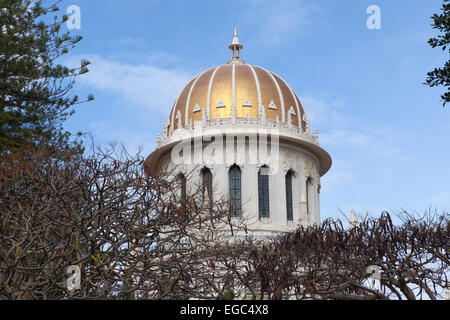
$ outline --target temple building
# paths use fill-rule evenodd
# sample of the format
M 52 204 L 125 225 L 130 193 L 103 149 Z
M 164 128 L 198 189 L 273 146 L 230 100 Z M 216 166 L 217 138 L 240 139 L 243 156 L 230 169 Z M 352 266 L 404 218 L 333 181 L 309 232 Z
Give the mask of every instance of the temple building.
M 146 159 L 145 168 L 148 175 L 157 175 L 163 172 L 171 172 L 174 178 L 181 179 L 182 186 L 179 192 L 185 195 L 200 186 L 209 199 L 229 199 L 234 216 L 245 219 L 249 232 L 263 236 L 294 230 L 300 226 L 307 226 L 320 223 L 320 178 L 330 169 L 332 161 L 330 155 L 319 146 L 318 131 L 311 132 L 310 125 L 305 109 L 295 92 L 280 76 L 261 67 L 245 63 L 242 59 L 242 46 L 235 31 L 232 43 L 229 47 L 231 54 L 228 63 L 211 68 L 193 78 L 182 90 L 170 110 L 167 122 L 163 125 L 162 136 L 157 135 L 157 149 Z

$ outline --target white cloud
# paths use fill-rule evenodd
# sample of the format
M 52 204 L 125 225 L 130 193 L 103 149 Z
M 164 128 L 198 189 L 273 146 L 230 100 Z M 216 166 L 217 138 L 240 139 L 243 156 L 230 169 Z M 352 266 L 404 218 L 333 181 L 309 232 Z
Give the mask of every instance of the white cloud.
M 436 193 L 430 196 L 428 200 L 431 205 L 441 205 L 439 206 L 446 205 L 450 205 L 450 192 L 447 192 L 446 191 L 442 192 Z
M 104 145 L 111 143 L 120 146 L 125 146 L 127 151 L 132 155 L 136 155 L 141 150 L 141 156 L 147 156 L 155 149 L 156 143 L 155 139 L 149 138 L 148 132 L 126 127 L 115 126 L 109 122 L 102 120 L 100 121 L 91 121 L 88 126 L 90 130 L 89 133 L 97 144 Z M 106 130 L 109 128 L 114 128 L 114 130 Z
M 349 185 L 353 180 L 354 182 L 355 177 L 351 170 L 352 166 L 348 161 L 337 159 L 333 159 L 333 164 L 331 169 L 322 179 L 322 184 L 327 187 L 325 189 L 327 193 L 337 187 L 341 187 L 344 185 Z
M 337 98 L 330 100 L 330 102 L 307 95 L 300 98 L 311 123 L 311 129 L 319 128 L 319 140 L 322 145 L 336 150 L 344 148 L 350 152 L 355 151 L 373 155 L 379 158 L 402 161 L 411 159 L 402 146 L 397 142 L 395 130 L 385 127 L 380 127 L 372 128 L 366 124 L 362 129 L 358 122 L 353 118 L 349 112 L 345 110 L 346 106 L 346 100 L 342 98 Z
M 320 140 L 322 144 L 329 145 L 336 147 L 343 147 L 364 148 L 369 146 L 372 142 L 372 138 L 366 134 L 354 131 L 345 130 L 341 129 L 333 129 L 320 135 Z
M 252 6 L 245 17 L 246 21 L 252 21 L 252 24 L 257 24 L 260 31 L 258 38 L 268 44 L 276 44 L 291 34 L 301 32 L 306 29 L 305 26 L 311 23 L 311 17 L 319 10 L 317 6 L 310 4 L 306 5 L 302 2 L 297 0 L 279 0 L 275 1 L 269 0 L 249 0 L 249 2 Z
M 321 144 L 335 148 L 345 148 L 350 151 L 356 151 L 363 152 L 367 155 L 371 154 L 378 158 L 382 158 L 399 161 L 406 161 L 411 159 L 411 157 L 401 145 L 399 145 L 395 138 L 395 134 L 391 134 L 380 132 L 374 130 L 365 132 L 361 132 L 356 130 L 346 129 L 332 129 L 318 134 L 319 136 Z
M 167 106 L 171 106 L 179 93 L 189 80 L 193 78 L 194 74 L 185 70 L 173 68 L 172 69 L 159 67 L 157 63 L 153 64 L 149 63 L 135 64 L 126 63 L 111 59 L 104 58 L 97 55 L 85 55 L 82 57 L 87 59 L 92 63 L 89 67 L 90 71 L 81 77 L 78 82 L 82 85 L 111 93 L 123 99 L 128 102 L 127 107 L 134 105 L 153 112 L 167 112 Z M 72 57 L 69 62 L 73 64 L 80 61 L 81 57 Z
M 309 119 L 311 123 L 312 128 L 320 128 L 325 129 L 330 127 L 339 128 L 347 126 L 349 121 L 349 117 L 344 114 L 340 109 L 346 104 L 345 100 L 341 98 L 337 98 L 330 102 L 326 102 L 323 100 L 310 96 L 301 96 L 300 99 L 305 109 Z

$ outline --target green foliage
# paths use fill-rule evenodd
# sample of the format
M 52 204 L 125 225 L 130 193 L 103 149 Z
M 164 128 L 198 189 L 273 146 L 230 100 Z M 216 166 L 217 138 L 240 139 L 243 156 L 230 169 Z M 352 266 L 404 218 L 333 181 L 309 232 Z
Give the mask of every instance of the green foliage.
M 60 1 L 53 1 L 51 5 L 47 1 L 19 0 L 0 0 L 0 157 L 22 150 L 28 146 L 38 144 L 41 140 L 54 146 L 64 144 L 68 147 L 62 152 L 82 153 L 82 144 L 69 141 L 71 134 L 63 129 L 62 124 L 66 119 L 74 113 L 73 106 L 82 102 L 77 96 L 70 93 L 77 76 L 88 72 L 89 61 L 83 60 L 78 68 L 70 68 L 56 63 L 57 59 L 66 54 L 83 38 L 78 35 L 72 35 L 68 32 L 62 32 L 67 16 L 49 18 L 49 14 L 56 14 L 59 10 L 57 5 Z M 90 94 L 87 101 L 94 99 Z
M 439 14 L 434 14 L 432 17 L 433 22 L 432 27 L 439 30 L 441 34 L 434 38 L 429 39 L 428 43 L 432 48 L 441 47 L 443 51 L 450 52 L 450 7 L 449 0 L 444 0 L 443 6 L 441 9 L 442 13 L 438 15 Z M 450 60 L 445 63 L 445 65 L 441 68 L 436 68 L 432 71 L 427 73 L 426 84 L 432 87 L 439 86 L 443 86 L 447 88 L 447 92 L 444 93 L 441 97 L 444 107 L 450 100 Z

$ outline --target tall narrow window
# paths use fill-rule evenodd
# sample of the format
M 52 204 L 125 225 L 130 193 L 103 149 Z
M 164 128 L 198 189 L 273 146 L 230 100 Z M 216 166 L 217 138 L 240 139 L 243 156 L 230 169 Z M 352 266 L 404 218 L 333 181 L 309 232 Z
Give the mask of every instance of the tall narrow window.
M 287 220 L 289 221 L 293 221 L 293 210 L 292 191 L 292 170 L 290 170 L 286 173 L 285 177 L 286 195 L 286 206 Z
M 182 212 L 185 213 L 186 211 L 187 198 L 186 185 L 186 180 L 185 176 L 181 173 L 180 173 L 176 176 L 175 185 L 179 189 L 180 203 L 180 207 Z M 185 214 L 181 217 L 186 218 Z
M 258 173 L 258 189 L 259 211 L 259 218 L 269 218 L 270 216 L 269 203 L 269 184 L 268 167 L 266 166 L 262 166 L 264 167 L 261 167 Z
M 307 210 L 307 214 L 313 213 L 312 212 L 313 192 L 313 187 L 312 180 L 311 178 L 308 178 L 306 182 L 306 194 Z
M 211 205 L 212 205 L 213 197 L 213 179 L 211 171 L 207 167 L 203 168 L 201 172 L 203 184 L 203 196 L 205 199 L 206 195 L 207 195 Z
M 232 215 L 239 217 L 241 217 L 241 171 L 238 165 L 233 165 L 229 171 L 229 189 L 231 208 Z
M 183 206 L 185 206 L 187 197 L 186 186 L 186 180 L 185 176 L 181 173 L 178 175 L 178 179 L 180 191 L 180 199 Z

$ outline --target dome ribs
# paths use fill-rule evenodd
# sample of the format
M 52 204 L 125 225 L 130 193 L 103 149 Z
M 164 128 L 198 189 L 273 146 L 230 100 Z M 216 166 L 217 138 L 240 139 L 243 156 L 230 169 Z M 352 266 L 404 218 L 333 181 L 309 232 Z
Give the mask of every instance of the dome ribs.
M 222 67 L 223 66 L 219 66 L 215 68 L 209 82 L 208 88 L 206 101 L 207 107 L 207 118 L 210 119 L 211 119 L 211 94 L 213 82 L 216 74 L 220 67 Z
M 179 111 L 183 116 L 186 104 L 186 100 L 190 89 L 194 82 L 198 77 L 199 76 L 197 76 L 188 83 L 182 91 L 180 95 L 177 100 L 176 104 L 172 113 L 171 120 L 171 124 L 170 124 L 173 129 L 178 129 L 178 125 L 175 120 L 175 116 Z
M 277 81 L 280 88 L 283 93 L 283 95 L 285 103 L 285 110 L 289 110 L 291 106 L 295 109 L 296 116 L 292 116 L 292 124 L 295 126 L 299 126 L 299 123 L 301 123 L 301 112 L 299 104 L 294 93 L 292 89 L 287 83 L 286 81 L 279 76 L 273 73 L 272 74 L 273 76 L 276 80 Z
M 198 111 L 206 107 L 206 103 L 205 94 L 208 89 L 210 79 L 215 69 L 209 69 L 202 73 L 198 78 L 196 82 L 192 87 L 192 90 L 189 97 L 189 102 L 186 107 L 186 124 L 187 126 L 192 119 L 192 122 L 201 121 L 202 113 Z M 201 108 L 199 109 L 194 107 L 197 105 Z
M 281 119 L 281 121 L 285 122 L 284 107 L 284 102 L 282 99 L 282 95 L 278 89 L 278 85 L 276 81 L 268 71 L 262 68 L 257 66 L 253 66 L 254 69 L 258 77 L 260 89 L 261 89 L 262 104 L 265 108 L 266 119 L 276 120 L 276 118 Z M 276 110 L 268 108 L 269 104 L 273 100 L 277 108 Z
M 255 82 L 254 77 L 251 70 L 248 65 L 236 65 L 236 116 L 239 118 L 247 118 L 249 113 L 251 118 L 258 118 L 258 105 L 254 102 L 258 102 L 258 89 Z M 250 101 L 251 105 L 245 103 Z
M 212 83 L 210 102 L 211 106 L 210 115 L 210 119 L 217 119 L 218 115 L 222 118 L 231 118 L 232 92 L 232 65 L 226 65 L 218 69 L 215 75 L 215 77 Z M 226 107 L 220 108 L 216 107 L 220 100 L 222 100 Z

